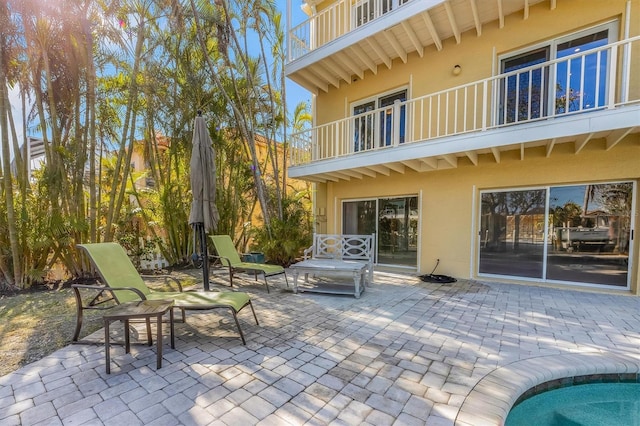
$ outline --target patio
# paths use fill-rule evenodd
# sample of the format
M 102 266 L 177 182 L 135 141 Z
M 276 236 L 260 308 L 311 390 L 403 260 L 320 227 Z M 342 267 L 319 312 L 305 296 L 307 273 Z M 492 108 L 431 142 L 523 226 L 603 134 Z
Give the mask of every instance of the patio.
M 249 312 L 239 314 L 248 345 L 242 346 L 231 318 L 216 313 L 189 313 L 187 324 L 176 324 L 176 350 L 165 345 L 162 368 L 157 371 L 155 347 L 133 346 L 131 354 L 125 355 L 122 346 L 112 350 L 111 375 L 105 374 L 104 345 L 71 345 L 0 379 L 0 425 L 69 424 L 144 425 L 298 425 L 302 424 L 321 425 L 500 425 L 511 403 L 527 389 L 555 378 L 592 374 L 627 373 L 638 379 L 640 370 L 640 299 L 631 296 L 461 280 L 455 284 L 426 284 L 411 276 L 377 271 L 374 284 L 359 298 L 286 291 L 283 276 L 271 280 L 278 286 L 269 293 L 251 277 L 239 280 L 237 287 L 251 294 L 261 326 L 256 326 Z M 223 282 L 224 272 L 216 272 L 215 282 Z M 90 336 L 101 341 L 102 330 Z

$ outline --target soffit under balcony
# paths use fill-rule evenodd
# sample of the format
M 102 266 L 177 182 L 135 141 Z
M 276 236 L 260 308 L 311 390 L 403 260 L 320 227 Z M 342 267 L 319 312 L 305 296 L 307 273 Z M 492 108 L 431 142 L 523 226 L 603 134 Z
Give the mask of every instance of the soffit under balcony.
M 579 154 L 585 150 L 596 150 L 604 153 L 626 143 L 638 144 L 637 140 L 624 140 L 628 135 L 640 133 L 640 104 L 636 104 L 616 110 L 606 110 L 545 121 L 511 126 L 485 131 L 440 138 L 423 142 L 414 142 L 395 147 L 387 147 L 376 151 L 357 153 L 351 155 L 288 168 L 289 177 L 302 179 L 313 182 L 333 182 L 359 180 L 369 177 L 386 176 L 411 172 L 433 172 L 467 166 L 473 167 L 480 164 L 501 163 L 570 153 L 575 155 L 576 161 L 580 161 Z
M 556 0 L 410 0 L 401 6 L 367 23 L 287 64 L 286 69 L 288 77 L 312 92 L 328 91 L 331 86 L 338 88 L 343 84 L 350 84 L 357 79 L 362 79 L 367 71 L 377 74 L 379 67 L 392 68 L 394 60 L 407 61 L 407 55 L 416 52 L 421 58 L 428 49 L 440 51 L 444 48 L 443 41 L 452 38 L 458 43 L 462 43 L 462 34 L 473 29 L 478 37 L 482 34 L 482 26 L 497 20 L 500 27 L 504 26 L 505 17 L 514 13 L 521 13 L 524 20 L 528 18 L 529 8 L 536 3 L 547 2 L 551 9 L 555 9 Z

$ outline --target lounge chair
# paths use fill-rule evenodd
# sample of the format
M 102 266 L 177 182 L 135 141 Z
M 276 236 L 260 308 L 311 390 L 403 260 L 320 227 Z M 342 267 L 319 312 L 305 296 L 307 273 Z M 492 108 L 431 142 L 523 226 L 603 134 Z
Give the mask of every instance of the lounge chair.
M 264 281 L 268 292 L 270 292 L 266 277 L 284 274 L 287 287 L 288 283 L 285 270 L 282 266 L 258 263 L 246 262 L 242 261 L 231 239 L 228 235 L 211 235 L 210 238 L 218 255 L 213 257 L 219 259 L 223 267 L 229 268 L 230 281 L 230 285 L 233 286 L 233 277 L 234 273 L 240 271 L 262 273 L 264 277 Z
M 174 300 L 174 310 L 179 309 L 182 313 L 182 321 L 186 322 L 185 310 L 198 310 L 227 309 L 231 311 L 243 343 L 246 344 L 244 336 L 237 317 L 237 313 L 247 306 L 251 308 L 256 324 L 259 324 L 248 293 L 231 291 L 217 292 L 199 292 L 191 291 L 183 292 L 180 283 L 178 291 L 151 291 L 146 285 L 124 250 L 118 243 L 95 243 L 78 245 L 89 257 L 106 287 L 81 285 L 74 286 L 78 310 L 76 329 L 73 340 L 77 341 L 82 323 L 82 314 L 84 309 L 100 309 L 95 306 L 99 304 L 97 296 L 86 307 L 82 301 L 79 288 L 91 288 L 111 294 L 117 304 L 142 300 Z

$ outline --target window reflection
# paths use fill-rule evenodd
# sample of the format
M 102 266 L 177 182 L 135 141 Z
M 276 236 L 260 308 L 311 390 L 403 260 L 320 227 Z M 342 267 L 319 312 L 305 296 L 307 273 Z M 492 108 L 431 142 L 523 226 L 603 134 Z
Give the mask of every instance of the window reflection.
M 548 206 L 546 199 L 547 189 L 517 191 L 487 192 L 481 194 L 481 207 L 479 273 L 541 279 L 553 281 L 583 283 L 620 287 L 628 286 L 629 255 L 633 182 L 588 184 L 548 188 L 549 196 Z M 544 212 L 548 212 L 547 223 Z

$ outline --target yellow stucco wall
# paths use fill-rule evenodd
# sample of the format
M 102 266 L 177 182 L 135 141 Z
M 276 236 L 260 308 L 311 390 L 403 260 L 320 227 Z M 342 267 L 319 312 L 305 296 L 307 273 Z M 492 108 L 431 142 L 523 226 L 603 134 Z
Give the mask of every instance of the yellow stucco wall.
M 575 0 L 570 1 L 558 1 L 556 9 L 551 11 L 548 2 L 539 3 L 530 8 L 529 18 L 524 20 L 521 12 L 505 17 L 504 27 L 500 29 L 498 21 L 483 25 L 481 37 L 477 36 L 475 29 L 462 34 L 461 43 L 457 45 L 454 38 L 443 40 L 443 48 L 438 52 L 434 45 L 426 47 L 422 58 L 415 52 L 409 54 L 406 65 L 399 59 L 394 60 L 390 70 L 383 64 L 379 64 L 377 75 L 366 70 L 364 79 L 348 84 L 342 81 L 339 90 L 331 85 L 328 92 L 320 91 L 317 96 L 316 124 L 326 123 L 349 116 L 351 103 L 382 93 L 409 86 L 409 99 L 490 77 L 498 70 L 498 56 L 614 20 L 618 20 L 618 39 L 623 38 L 627 0 Z M 632 0 L 629 35 L 640 35 L 640 0 Z M 640 52 L 633 55 L 632 76 L 640 73 Z M 631 91 L 636 94 L 640 92 L 640 79 L 631 79 Z M 451 71 L 456 63 L 462 67 L 461 75 L 454 76 Z
M 478 166 L 467 164 L 454 169 L 420 173 L 411 171 L 401 174 L 393 172 L 388 176 L 378 176 L 374 178 L 354 179 L 347 182 L 320 184 L 317 194 L 326 194 L 327 209 L 329 213 L 325 232 L 340 233 L 342 229 L 341 214 L 342 201 L 382 197 L 420 195 L 420 230 L 418 268 L 421 273 L 429 272 L 440 258 L 438 272 L 463 278 L 474 277 L 477 267 L 477 239 L 471 235 L 477 235 L 480 191 L 492 189 L 512 189 L 573 184 L 606 182 L 620 180 L 637 182 L 640 177 L 640 135 L 636 134 L 627 137 L 612 150 L 605 151 L 605 140 L 593 140 L 577 156 L 573 150 L 573 144 L 559 145 L 550 158 L 546 157 L 544 148 L 526 150 L 524 160 L 520 160 L 520 150 L 504 153 L 499 164 L 490 156 L 480 156 Z M 636 238 L 632 243 L 632 292 L 638 294 L 638 261 L 640 249 Z M 638 194 L 636 194 L 634 229 L 640 229 Z
M 512 189 L 619 181 L 634 181 L 636 186 L 633 227 L 640 230 L 640 187 L 640 134 L 628 136 L 611 150 L 605 150 L 605 141 L 601 139 L 592 140 L 576 155 L 573 143 L 556 145 L 548 158 L 544 147 L 526 149 L 523 161 L 518 150 L 502 152 L 499 164 L 492 155 L 480 155 L 477 167 L 465 159 L 459 159 L 457 168 L 420 173 L 407 169 L 403 175 L 392 171 L 389 177 L 383 175 L 315 185 L 315 213 L 326 212 L 326 222 L 316 223 L 317 232 L 342 232 L 341 201 L 418 195 L 420 199 L 420 238 L 418 242 L 418 273 L 429 273 L 439 258 L 438 273 L 468 278 L 476 275 L 480 190 Z M 551 10 L 548 1 L 532 6 L 525 21 L 522 12 L 505 17 L 503 29 L 497 21 L 483 25 L 480 38 L 474 30 L 463 33 L 460 45 L 453 39 L 444 40 L 441 52 L 433 46 L 426 47 L 422 59 L 416 52 L 409 54 L 407 64 L 395 59 L 391 70 L 381 63 L 376 76 L 371 71 L 365 71 L 365 78 L 349 84 L 342 82 L 339 89 L 330 86 L 328 93 L 322 92 L 316 95 L 315 124 L 319 125 L 349 116 L 352 103 L 383 93 L 407 87 L 409 99 L 493 76 L 498 73 L 500 55 L 514 52 L 553 39 L 614 20 L 618 22 L 618 40 L 624 37 L 627 0 L 558 0 L 556 10 Z M 633 293 L 640 294 L 640 247 L 637 236 L 632 243 L 631 260 L 631 284 Z M 640 91 L 640 52 L 634 52 L 629 82 L 632 95 L 637 98 Z M 631 0 L 629 36 L 640 35 L 640 0 Z M 462 67 L 461 75 L 454 76 L 451 71 L 456 63 Z M 636 43 L 634 49 L 640 49 L 640 43 Z

